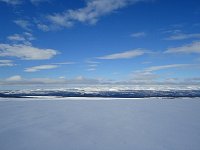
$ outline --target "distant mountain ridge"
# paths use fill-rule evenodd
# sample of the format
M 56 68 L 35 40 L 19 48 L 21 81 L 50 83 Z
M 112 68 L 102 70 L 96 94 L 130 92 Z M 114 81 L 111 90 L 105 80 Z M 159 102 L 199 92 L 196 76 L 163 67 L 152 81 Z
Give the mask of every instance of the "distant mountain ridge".
M 10 90 L 0 91 L 0 97 L 21 98 L 31 97 L 40 96 L 48 96 L 67 97 L 101 97 L 124 98 L 136 98 L 155 97 L 200 97 L 200 90 L 94 90 L 74 89 L 65 89 L 59 90 L 61 89 L 55 90 L 57 89 L 51 90 L 45 90 L 39 89 L 41 90 Z

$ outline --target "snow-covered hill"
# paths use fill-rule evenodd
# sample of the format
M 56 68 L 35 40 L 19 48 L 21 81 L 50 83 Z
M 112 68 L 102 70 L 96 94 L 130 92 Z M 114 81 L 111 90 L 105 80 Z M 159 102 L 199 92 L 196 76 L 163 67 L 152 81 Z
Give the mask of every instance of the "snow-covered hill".
M 10 90 L 0 91 L 0 97 L 19 97 L 23 98 L 28 97 L 49 96 L 66 97 L 105 97 L 124 98 L 133 98 L 154 97 L 200 97 L 200 90 L 198 89 L 152 89 L 144 90 L 138 89 L 140 90 L 127 88 L 74 88 L 72 89 L 46 89 L 26 90 Z

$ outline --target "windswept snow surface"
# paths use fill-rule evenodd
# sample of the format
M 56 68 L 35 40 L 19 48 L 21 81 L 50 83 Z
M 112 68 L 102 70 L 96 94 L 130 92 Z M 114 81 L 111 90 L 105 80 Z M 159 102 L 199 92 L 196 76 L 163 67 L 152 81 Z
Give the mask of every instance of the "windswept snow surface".
M 200 150 L 200 98 L 177 98 L 173 99 L 151 98 L 134 99 L 96 98 L 52 98 L 48 97 L 44 98 L 39 97 L 35 98 L 0 98 L 0 150 Z

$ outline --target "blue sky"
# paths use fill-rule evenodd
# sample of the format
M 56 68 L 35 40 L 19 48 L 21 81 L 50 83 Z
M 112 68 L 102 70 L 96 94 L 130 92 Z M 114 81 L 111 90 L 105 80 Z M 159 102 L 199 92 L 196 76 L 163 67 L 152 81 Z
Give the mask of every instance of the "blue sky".
M 73 0 L 69 1 L 61 0 L 0 0 L 0 24 L 1 28 L 0 33 L 0 85 L 7 88 L 20 85 L 24 86 L 37 85 L 58 85 L 63 86 L 71 84 L 87 84 L 95 85 L 100 84 L 143 85 L 180 85 L 189 86 L 193 85 L 200 86 L 200 1 L 196 0 L 170 0 L 166 1 L 162 0 Z

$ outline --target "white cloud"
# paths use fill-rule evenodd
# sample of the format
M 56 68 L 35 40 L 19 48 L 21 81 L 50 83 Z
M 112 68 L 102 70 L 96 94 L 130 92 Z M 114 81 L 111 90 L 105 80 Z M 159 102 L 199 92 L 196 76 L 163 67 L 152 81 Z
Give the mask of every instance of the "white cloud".
M 39 29 L 46 32 L 50 30 L 50 29 L 47 25 L 39 23 L 37 25 L 38 29 Z
M 178 47 L 170 48 L 165 51 L 165 53 L 200 53 L 200 41 L 196 41 L 190 44 L 185 45 Z
M 23 71 L 28 72 L 35 72 L 39 71 L 44 70 L 54 69 L 60 67 L 57 65 L 39 65 L 41 66 L 36 66 L 27 68 Z
M 91 64 L 100 64 L 100 62 L 88 60 L 87 59 L 86 63 Z
M 52 64 L 59 65 L 66 65 L 75 64 L 75 62 L 61 62 L 59 63 L 54 63 Z
M 162 84 L 172 83 L 173 80 L 175 83 L 180 82 L 177 79 L 173 78 L 170 79 L 166 78 L 168 76 L 159 75 L 161 74 L 156 74 L 155 71 L 170 69 L 174 68 L 178 69 L 189 68 L 199 68 L 200 66 L 199 64 L 169 64 L 171 65 L 167 65 L 153 66 L 149 67 L 142 70 L 140 70 L 134 71 L 132 75 L 131 76 L 131 82 L 137 84 L 159 84 L 160 81 L 162 81 Z M 165 79 L 164 81 L 162 80 Z
M 88 66 L 87 71 L 93 71 L 97 70 L 97 68 L 100 63 L 100 62 L 88 60 L 86 61 L 87 65 L 87 68 Z
M 102 80 L 93 78 L 86 78 L 82 76 L 79 76 L 75 78 L 69 79 L 64 78 L 66 77 L 52 78 L 30 78 L 28 79 L 20 77 L 22 76 L 17 75 L 1 80 L 0 81 L 0 85 L 12 85 L 10 86 L 17 85 L 32 85 L 30 86 L 37 85 L 58 85 L 75 84 L 83 84 L 88 85 L 86 84 L 94 85 L 101 84 Z
M 12 76 L 6 79 L 6 81 L 21 81 L 22 79 L 22 77 L 18 75 L 14 75 L 16 76 Z
M 183 31 L 179 29 L 160 29 L 161 32 L 165 34 L 169 34 L 167 33 L 172 34 L 179 34 Z
M 49 59 L 58 54 L 59 53 L 55 50 L 51 49 L 42 49 L 34 47 L 29 45 L 19 44 L 9 45 L 11 44 L 0 44 L 0 57 L 4 57 L 7 56 L 12 57 L 16 57 L 27 60 L 42 60 Z
M 25 39 L 22 35 L 16 34 L 12 35 L 11 35 L 7 37 L 9 40 L 14 41 L 25 41 Z
M 101 82 L 104 82 L 102 80 L 94 78 L 87 78 L 82 76 L 78 76 L 78 77 L 71 79 L 65 80 L 65 83 L 72 84 L 87 84 L 85 85 L 90 84 L 92 85 L 101 84 Z
M 196 82 L 196 81 L 200 82 L 200 77 L 192 77 L 194 78 L 190 78 L 184 81 L 192 82 Z
M 4 2 L 11 5 L 18 5 L 23 3 L 25 1 L 23 0 L 0 0 L 0 2 Z M 39 3 L 51 1 L 49 0 L 30 0 L 31 3 L 35 5 L 38 5 Z
M 30 31 L 30 29 L 31 25 L 29 21 L 20 19 L 19 20 L 15 20 L 14 23 L 15 23 L 22 28 L 26 30 Z
M 169 37 L 165 39 L 168 40 L 178 40 L 191 39 L 200 38 L 200 34 L 199 33 L 193 34 L 189 34 L 180 33 L 172 35 Z
M 4 2 L 8 4 L 15 5 L 21 4 L 21 1 L 19 0 L 0 0 L 0 2 Z
M 146 33 L 144 32 L 136 32 L 138 33 L 133 33 L 132 32 L 131 37 L 138 38 L 145 37 L 146 35 Z
M 159 78 L 159 76 L 151 72 L 145 71 L 139 71 L 141 72 L 137 71 L 139 72 L 134 72 L 132 76 L 132 80 L 130 81 L 139 82 L 145 82 L 143 81 L 148 82 L 153 82 L 151 81 Z
M 64 76 L 60 76 L 59 79 L 66 79 L 66 77 Z
M 35 5 L 36 5 L 43 2 L 48 2 L 50 0 L 30 0 L 31 3 Z
M 41 65 L 27 68 L 26 67 L 24 71 L 27 72 L 35 72 L 43 70 L 46 70 L 58 68 L 60 65 L 65 65 L 76 64 L 73 62 L 63 62 L 59 63 L 54 63 L 47 65 Z
M 0 60 L 0 63 L 11 63 L 13 61 L 11 60 Z
M 51 15 L 47 16 L 47 19 L 53 24 L 59 27 L 61 26 L 62 27 L 69 27 L 73 26 L 73 22 L 67 19 L 67 18 L 69 18 L 64 15 L 58 14 L 53 14 L 55 15 Z M 50 30 L 50 27 L 49 28 Z
M 74 10 L 66 10 L 65 12 L 61 13 L 57 13 L 52 15 L 48 15 L 47 17 L 50 22 L 55 25 L 62 27 L 71 27 L 76 22 L 86 23 L 90 24 L 94 24 L 98 21 L 101 16 L 104 16 L 109 14 L 117 10 L 127 6 L 131 4 L 134 4 L 138 2 L 145 1 L 150 1 L 148 0 L 87 0 L 86 6 L 82 8 Z
M 157 66 L 153 66 L 145 69 L 145 71 L 149 72 L 161 70 L 173 68 L 179 68 L 190 67 L 195 65 L 197 64 L 171 64 L 169 65 L 165 65 Z
M 95 64 L 91 64 L 87 66 L 91 67 L 97 67 L 99 65 Z
M 140 49 L 135 49 L 137 50 L 124 51 L 126 52 L 111 54 L 112 55 L 107 55 L 100 57 L 96 57 L 99 59 L 106 59 L 108 60 L 111 59 L 109 60 L 114 59 L 128 59 L 139 56 L 143 55 L 145 52 L 144 50 Z
M 87 71 L 95 71 L 97 69 L 95 68 L 88 68 Z
M 35 38 L 32 34 L 28 32 L 24 32 L 23 35 L 25 38 L 25 39 L 30 41 L 35 40 Z
M 81 83 L 83 88 L 85 84 L 85 88 L 90 89 L 94 89 L 94 85 L 96 90 L 100 90 L 104 89 L 110 90 L 112 86 L 112 88 L 117 90 L 118 89 L 124 90 L 125 89 L 129 90 L 132 89 L 160 89 L 158 90 L 164 89 L 162 90 L 171 89 L 187 89 L 198 88 L 199 90 L 200 78 L 198 77 L 193 77 L 181 79 L 173 78 L 168 78 L 165 80 L 160 81 L 156 80 L 158 76 L 151 74 L 145 74 L 144 73 L 143 78 L 138 76 L 138 78 L 125 80 L 121 81 L 101 79 L 95 78 L 86 78 L 82 76 L 80 76 L 76 78 L 68 79 L 64 77 L 54 78 L 31 78 L 27 79 L 22 77 L 18 75 L 10 77 L 6 79 L 0 79 L 0 85 L 9 86 L 21 86 L 23 87 L 30 86 L 32 87 L 36 85 L 36 87 L 41 86 L 42 88 L 42 86 L 50 88 L 51 86 L 55 88 L 55 84 L 58 87 L 63 87 L 67 85 L 72 85 L 74 88 L 77 84 L 79 88 L 80 87 Z
M 7 39 L 15 43 L 22 43 L 26 45 L 32 45 L 30 41 L 34 40 L 35 39 L 31 33 L 26 32 L 22 34 L 14 34 L 7 37 Z
M 6 66 L 10 67 L 15 66 L 15 63 L 14 65 L 12 60 L 0 60 L 0 67 L 5 67 Z

